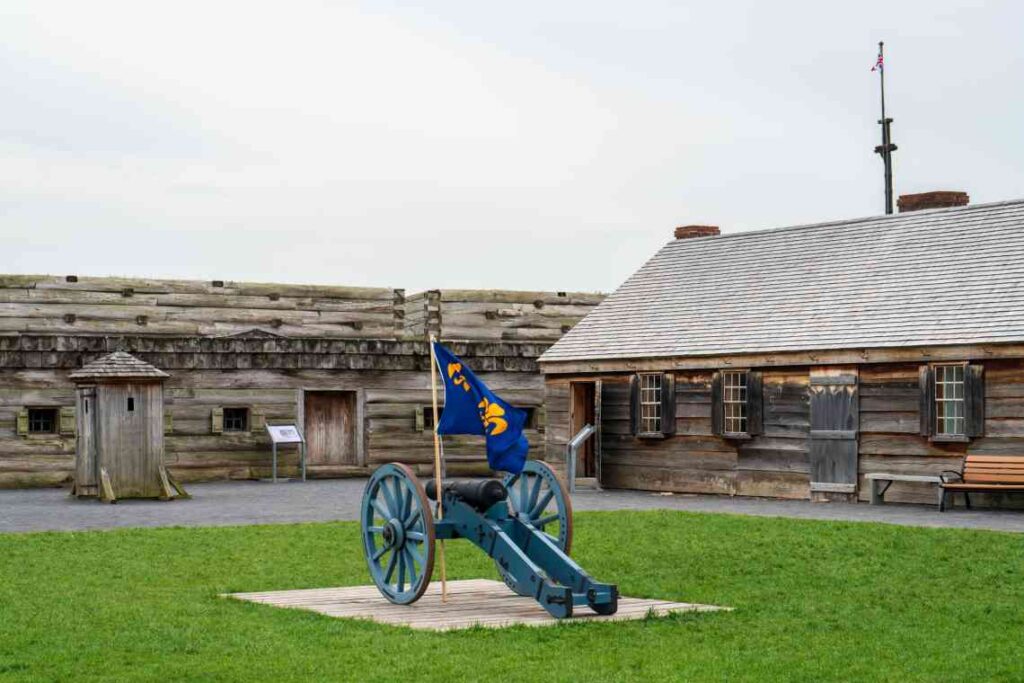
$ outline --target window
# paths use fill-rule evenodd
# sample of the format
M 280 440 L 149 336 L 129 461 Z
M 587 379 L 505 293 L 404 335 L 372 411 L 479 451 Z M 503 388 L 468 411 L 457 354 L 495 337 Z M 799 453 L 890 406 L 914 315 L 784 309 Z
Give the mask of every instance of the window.
M 661 413 L 662 399 L 662 374 L 641 374 L 639 378 L 640 382 L 640 394 L 639 399 L 640 417 L 639 432 L 647 434 L 661 433 L 662 417 Z
M 249 430 L 249 409 L 244 407 L 225 407 L 223 410 L 223 432 L 244 432 Z
M 934 369 L 935 431 L 936 436 L 966 436 L 965 383 L 965 367 L 961 365 L 936 365 Z
M 426 431 L 433 431 L 435 427 L 433 405 L 424 406 L 420 409 L 423 417 L 422 425 L 419 430 Z M 438 416 L 440 417 L 443 408 L 440 404 L 438 407 Z
M 31 434 L 52 434 L 57 433 L 58 417 L 58 409 L 54 408 L 28 408 L 28 432 Z
M 135 402 L 134 397 L 128 397 L 127 400 L 127 410 L 130 412 L 134 412 L 135 408 Z
M 748 395 L 748 387 L 747 383 L 748 373 L 744 371 L 724 371 L 722 375 L 722 391 L 724 426 L 724 433 L 729 434 L 748 434 L 747 404 Z

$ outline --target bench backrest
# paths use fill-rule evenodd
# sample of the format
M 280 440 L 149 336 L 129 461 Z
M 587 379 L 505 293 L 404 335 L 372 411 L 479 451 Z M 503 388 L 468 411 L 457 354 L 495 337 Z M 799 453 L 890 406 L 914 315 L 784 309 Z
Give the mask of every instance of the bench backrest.
M 963 472 L 963 481 L 967 483 L 1013 484 L 1024 484 L 1024 456 L 991 456 L 969 455 L 965 457 Z

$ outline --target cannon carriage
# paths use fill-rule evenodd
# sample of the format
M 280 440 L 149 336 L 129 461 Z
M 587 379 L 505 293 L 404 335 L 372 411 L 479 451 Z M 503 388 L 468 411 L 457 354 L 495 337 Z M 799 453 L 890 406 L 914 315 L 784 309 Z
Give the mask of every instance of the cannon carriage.
M 548 464 L 528 460 L 522 472 L 499 479 L 448 481 L 441 484 L 440 514 L 436 520 L 431 503 L 439 496 L 435 480 L 424 486 L 408 466 L 398 463 L 385 464 L 376 470 L 367 484 L 361 504 L 361 533 L 365 555 L 372 579 L 384 597 L 395 604 L 412 604 L 423 595 L 432 578 L 436 541 L 465 538 L 491 557 L 507 586 L 517 594 L 534 598 L 548 613 L 557 618 L 572 617 L 574 608 L 586 606 L 600 615 L 615 614 L 618 601 L 617 586 L 596 581 L 569 557 L 573 525 L 571 501 L 567 492 Z

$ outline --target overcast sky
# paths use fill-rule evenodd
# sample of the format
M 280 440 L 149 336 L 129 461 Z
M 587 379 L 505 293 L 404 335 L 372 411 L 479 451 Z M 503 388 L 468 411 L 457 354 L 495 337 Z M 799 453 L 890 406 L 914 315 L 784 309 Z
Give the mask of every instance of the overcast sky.
M 886 40 L 887 100 L 894 123 L 896 193 L 963 188 L 975 203 L 1024 197 L 1024 4 L 1017 2 L 594 2 L 275 2 L 5 2 L 0 5 L 0 272 L 224 279 L 425 288 L 611 290 L 668 239 L 675 224 L 717 224 L 726 232 L 839 219 L 882 213 L 882 165 L 872 148 L 878 143 L 878 77 L 870 72 L 880 40 Z

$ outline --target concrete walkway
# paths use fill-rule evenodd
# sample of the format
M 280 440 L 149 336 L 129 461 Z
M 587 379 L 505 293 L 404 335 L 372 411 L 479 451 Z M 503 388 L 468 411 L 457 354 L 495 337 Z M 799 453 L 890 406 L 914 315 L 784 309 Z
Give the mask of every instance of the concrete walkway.
M 194 484 L 187 486 L 193 500 L 169 502 L 125 500 L 114 505 L 70 498 L 66 489 L 0 490 L 0 532 L 101 529 L 121 527 L 206 526 L 356 520 L 365 478 L 282 483 L 240 481 Z M 572 499 L 575 511 L 660 509 L 827 520 L 866 521 L 912 526 L 968 528 L 1024 532 L 1024 511 L 968 511 L 960 509 L 940 514 L 934 506 L 846 504 L 682 494 L 668 495 L 631 491 L 580 491 Z

